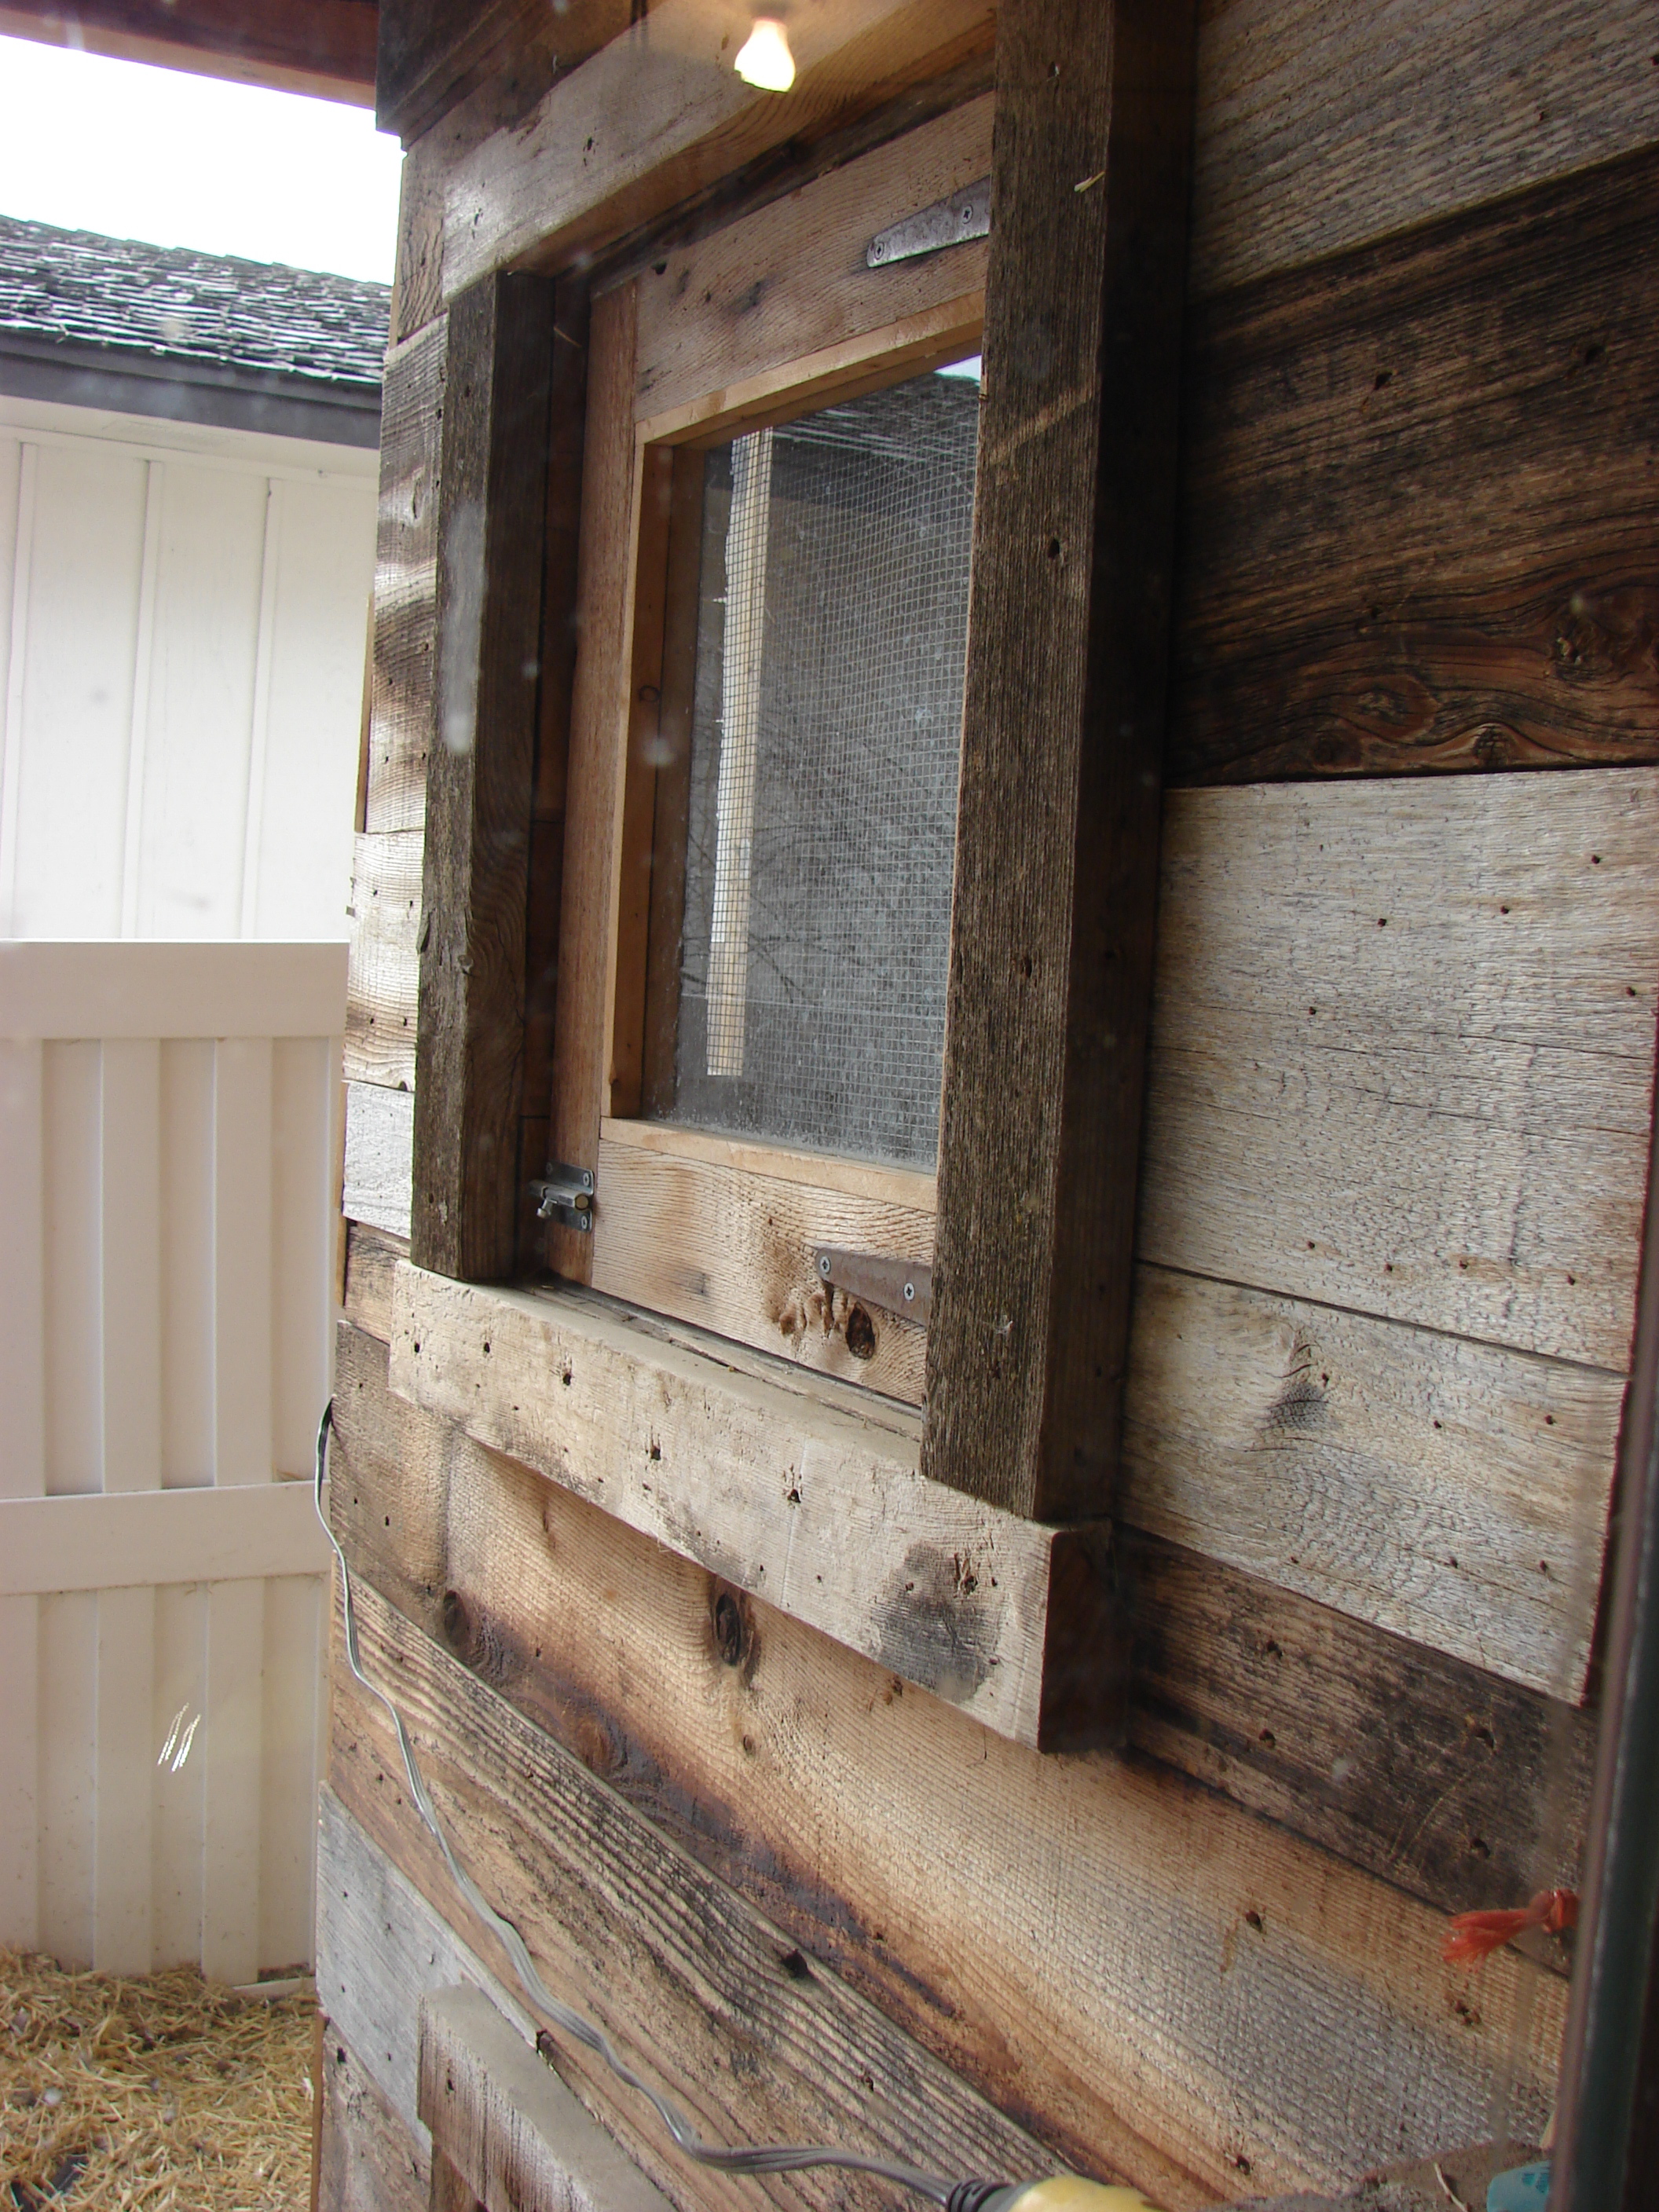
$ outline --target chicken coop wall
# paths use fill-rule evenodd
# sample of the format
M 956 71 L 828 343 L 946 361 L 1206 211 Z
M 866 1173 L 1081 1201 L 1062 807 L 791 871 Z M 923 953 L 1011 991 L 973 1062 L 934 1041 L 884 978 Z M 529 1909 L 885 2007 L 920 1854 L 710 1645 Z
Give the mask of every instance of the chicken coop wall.
M 1644 10 L 1628 3 L 1326 8 L 1240 0 L 1201 9 L 1157 967 L 1115 1547 L 1133 1626 L 1126 1754 L 1049 1759 L 811 1617 L 794 1617 L 617 1497 L 638 1432 L 605 1410 L 647 1390 L 724 1465 L 770 1480 L 745 1389 L 689 1381 L 675 1351 L 618 1348 L 594 1307 L 446 1283 L 406 1264 L 427 772 L 433 754 L 441 411 L 465 288 L 532 256 L 553 270 L 763 156 L 753 106 L 735 110 L 715 160 L 665 55 L 667 4 L 522 107 L 505 80 L 468 94 L 411 143 L 385 424 L 374 716 L 347 1052 L 349 1269 L 339 1358 L 336 1524 L 362 1583 L 365 1658 L 400 1686 L 459 1847 L 561 1996 L 591 2008 L 720 2136 L 841 2138 L 856 2116 L 894 2155 L 1011 2172 L 1048 2154 L 1129 2177 L 1171 2209 L 1335 2182 L 1387 2159 L 1485 2136 L 1499 2100 L 1518 2128 L 1543 2125 L 1565 2014 L 1567 1952 L 1552 1937 L 1488 1962 L 1476 1996 L 1438 1962 L 1445 1916 L 1573 1876 L 1594 1737 L 1592 1646 L 1648 1172 L 1659 941 L 1649 399 L 1659 326 L 1659 142 Z M 699 307 L 686 340 L 737 375 L 841 277 L 813 260 L 871 149 L 853 132 L 781 197 L 766 269 L 727 252 L 752 202 L 614 270 L 592 312 L 648 330 L 662 285 Z M 419 2010 L 396 1946 L 337 1942 L 320 1998 L 330 2016 L 330 2204 L 425 2203 L 431 2149 L 412 2096 Z M 463 1948 L 435 1979 L 507 1978 L 404 1801 L 385 1728 L 337 1664 L 320 1905 L 325 1929 L 371 1885 L 411 1889 Z M 990 18 L 963 33 L 908 136 L 959 189 L 989 166 Z M 574 2088 L 675 2203 L 725 2201 L 603 2078 L 572 2062 Z M 647 343 L 614 407 L 618 451 L 661 404 Z M 449 1329 L 452 1389 L 415 1378 L 410 1319 Z M 585 168 L 556 127 L 580 106 L 600 125 Z

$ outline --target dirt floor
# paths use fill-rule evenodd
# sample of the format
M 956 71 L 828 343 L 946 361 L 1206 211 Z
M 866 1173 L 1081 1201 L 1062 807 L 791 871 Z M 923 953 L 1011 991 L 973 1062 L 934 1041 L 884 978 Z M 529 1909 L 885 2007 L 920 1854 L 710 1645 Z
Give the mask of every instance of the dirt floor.
M 59 2204 L 79 2212 L 303 2212 L 310 2199 L 314 1996 L 308 1982 L 283 1999 L 244 1998 L 186 1970 L 131 1979 L 61 1971 L 52 1960 L 0 1951 L 0 2212 L 29 2212 Z

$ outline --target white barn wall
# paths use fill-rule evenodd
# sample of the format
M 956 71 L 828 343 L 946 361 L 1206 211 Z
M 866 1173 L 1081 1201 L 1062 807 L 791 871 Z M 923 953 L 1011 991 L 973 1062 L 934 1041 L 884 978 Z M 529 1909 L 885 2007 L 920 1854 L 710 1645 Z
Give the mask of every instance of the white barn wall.
M 231 1983 L 310 1957 L 325 1552 L 306 1477 L 329 1372 L 345 946 L 325 944 L 126 945 L 0 943 L 0 1944 L 48 1950 L 68 1963 L 128 1972 L 189 1961 Z
M 374 568 L 377 459 L 374 452 L 0 397 L 0 935 L 58 938 L 343 939 L 349 890 L 365 644 Z

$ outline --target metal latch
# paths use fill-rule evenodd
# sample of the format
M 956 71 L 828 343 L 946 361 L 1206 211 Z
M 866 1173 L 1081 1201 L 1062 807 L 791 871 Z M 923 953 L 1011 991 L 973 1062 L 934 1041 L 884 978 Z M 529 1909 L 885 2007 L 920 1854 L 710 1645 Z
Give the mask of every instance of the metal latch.
M 991 226 L 991 179 L 988 176 L 878 234 L 866 248 L 866 265 L 873 269 L 988 235 Z
M 567 1228 L 580 1231 L 592 1231 L 595 1183 L 593 1170 L 573 1167 L 562 1163 L 549 1163 L 544 1178 L 532 1179 L 529 1187 L 540 1219 L 556 1221 Z
M 925 1328 L 931 1315 L 931 1267 L 927 1264 L 848 1251 L 836 1248 L 818 1248 L 815 1255 L 819 1279 L 830 1286 Z

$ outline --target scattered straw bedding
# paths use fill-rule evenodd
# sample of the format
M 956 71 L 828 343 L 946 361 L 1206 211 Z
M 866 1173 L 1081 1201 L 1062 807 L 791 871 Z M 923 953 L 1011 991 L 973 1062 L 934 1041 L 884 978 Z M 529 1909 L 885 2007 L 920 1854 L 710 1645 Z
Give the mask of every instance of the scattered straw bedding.
M 51 1960 L 0 1951 L 0 2212 L 30 2212 L 60 2204 L 73 2212 L 302 2212 L 310 2199 L 313 1997 L 307 1986 L 283 2000 L 245 1999 L 186 1969 L 131 1979 L 61 1971 Z

